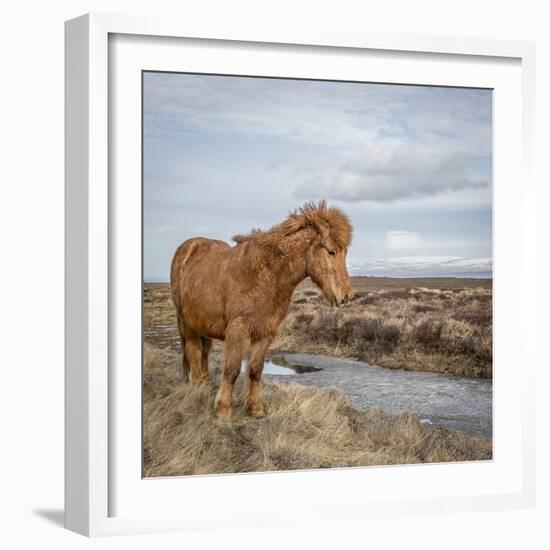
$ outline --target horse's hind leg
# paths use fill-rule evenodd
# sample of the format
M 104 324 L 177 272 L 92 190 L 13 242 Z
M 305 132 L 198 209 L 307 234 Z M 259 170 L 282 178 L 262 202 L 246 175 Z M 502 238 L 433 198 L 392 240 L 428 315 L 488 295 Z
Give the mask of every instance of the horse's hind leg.
M 234 384 L 240 372 L 243 356 L 250 342 L 250 336 L 248 324 L 244 321 L 240 319 L 236 319 L 229 324 L 226 330 L 225 337 L 224 362 L 222 370 L 220 384 L 215 403 L 217 416 L 221 418 L 230 418 L 232 411 L 232 397 Z
M 186 333 L 185 338 L 185 355 L 189 364 L 190 372 L 190 380 L 191 384 L 199 384 L 205 380 L 203 380 L 201 364 L 202 364 L 202 345 L 201 338 L 197 335 L 193 333 Z
M 180 336 L 181 341 L 182 359 L 182 374 L 183 382 L 186 383 L 189 381 L 189 363 L 186 356 L 185 351 L 185 344 L 186 340 L 185 335 L 185 324 L 183 318 L 178 313 L 177 318 L 178 329 Z
M 185 383 L 190 381 L 193 384 L 197 384 L 203 381 L 208 381 L 208 368 L 206 368 L 206 378 L 204 375 L 202 366 L 204 362 L 203 355 L 203 339 L 187 328 L 183 316 L 178 314 L 177 318 L 178 328 L 180 335 L 183 359 L 182 364 L 182 368 L 183 380 Z M 209 348 L 208 345 L 206 353 L 206 365 L 208 364 L 207 360 Z
M 212 344 L 212 340 L 209 338 L 201 337 L 202 350 L 201 351 L 201 376 L 203 381 L 207 382 L 210 380 L 208 364 L 208 358 L 209 354 Z
M 261 379 L 266 353 L 272 341 L 271 336 L 254 343 L 250 348 L 248 366 L 248 378 L 245 401 L 247 412 L 251 415 L 258 418 L 262 417 L 265 413 L 261 398 Z

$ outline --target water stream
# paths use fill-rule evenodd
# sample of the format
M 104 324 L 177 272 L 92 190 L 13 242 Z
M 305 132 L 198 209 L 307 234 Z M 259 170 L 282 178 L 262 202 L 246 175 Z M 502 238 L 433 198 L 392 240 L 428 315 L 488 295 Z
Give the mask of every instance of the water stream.
M 443 374 L 377 367 L 361 361 L 301 353 L 284 353 L 270 359 L 264 366 L 264 374 L 283 383 L 297 382 L 320 387 L 335 387 L 345 393 L 352 405 L 360 409 L 378 407 L 389 412 L 409 411 L 415 413 L 425 425 L 453 428 L 488 437 L 492 436 L 492 380 L 464 378 Z

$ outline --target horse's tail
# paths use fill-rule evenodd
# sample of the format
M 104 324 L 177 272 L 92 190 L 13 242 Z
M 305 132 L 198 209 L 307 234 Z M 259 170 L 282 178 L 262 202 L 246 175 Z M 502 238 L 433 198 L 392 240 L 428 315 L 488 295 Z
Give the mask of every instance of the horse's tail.
M 180 313 L 178 311 L 177 318 L 178 330 L 180 335 L 182 356 L 182 379 L 183 383 L 189 382 L 189 362 L 185 352 L 185 336 L 184 321 L 182 318 Z
M 170 273 L 170 279 L 173 303 L 176 310 L 178 331 L 180 335 L 182 358 L 182 383 L 189 383 L 190 373 L 189 362 L 185 352 L 185 322 L 182 316 L 180 300 L 180 283 L 182 267 L 181 263 L 182 257 L 182 252 L 185 247 L 185 242 L 179 246 L 173 258 Z

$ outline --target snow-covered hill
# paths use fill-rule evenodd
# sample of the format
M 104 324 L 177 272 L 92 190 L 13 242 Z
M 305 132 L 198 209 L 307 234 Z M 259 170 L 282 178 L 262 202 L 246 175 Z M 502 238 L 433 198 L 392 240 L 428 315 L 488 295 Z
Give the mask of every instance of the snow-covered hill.
M 492 277 L 492 257 L 468 258 L 453 256 L 405 256 L 407 257 L 383 258 L 351 258 L 348 262 L 348 270 L 350 275 L 398 277 L 436 277 L 440 276 L 486 278 Z

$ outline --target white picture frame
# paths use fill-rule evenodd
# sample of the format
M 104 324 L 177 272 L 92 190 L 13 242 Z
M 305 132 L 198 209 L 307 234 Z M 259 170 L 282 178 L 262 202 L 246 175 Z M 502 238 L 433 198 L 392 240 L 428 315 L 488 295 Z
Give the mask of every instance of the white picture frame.
M 535 430 L 534 331 L 530 330 L 536 300 L 528 279 L 534 260 L 535 189 L 531 175 L 534 132 L 534 44 L 522 42 L 361 32 L 361 33 L 274 30 L 272 35 L 228 29 L 223 34 L 166 19 L 111 15 L 86 15 L 66 22 L 66 380 L 65 521 L 68 529 L 90 536 L 275 524 L 296 521 L 296 506 L 300 507 L 299 521 L 359 520 L 366 515 L 383 516 L 528 507 L 535 504 Z M 211 72 L 225 63 L 229 74 L 259 74 L 266 55 L 270 55 L 270 76 L 305 76 L 301 56 L 340 55 L 340 71 L 364 71 L 363 56 L 371 56 L 373 81 L 394 81 L 398 73 L 406 83 L 421 78 L 424 84 L 468 84 L 464 74 L 474 81 L 495 88 L 500 105 L 495 122 L 495 319 L 501 319 L 495 332 L 496 412 L 495 458 L 487 464 L 439 465 L 349 469 L 314 472 L 235 475 L 146 480 L 138 476 L 136 446 L 142 439 L 137 427 L 140 371 L 116 372 L 118 345 L 135 348 L 135 329 L 120 329 L 115 302 L 124 299 L 125 292 L 112 292 L 120 272 L 130 271 L 139 255 L 135 239 L 120 229 L 122 215 L 110 181 L 128 176 L 129 192 L 124 226 L 135 229 L 141 190 L 132 187 L 141 165 L 137 143 L 123 135 L 135 126 L 136 102 L 140 92 L 131 82 L 139 70 L 180 66 L 182 55 L 176 49 L 193 43 L 183 57 L 194 71 Z M 508 205 L 522 203 L 518 227 L 512 228 L 505 218 Z M 115 84 L 128 92 L 125 108 L 115 112 L 116 99 Z M 506 365 L 519 356 L 524 359 L 522 371 L 514 377 Z M 207 507 L 213 493 L 236 496 Z M 209 58 L 200 46 L 206 42 L 215 55 Z M 291 487 L 302 487 L 285 506 Z M 277 69 L 277 56 L 285 55 L 285 68 Z M 134 255 L 126 257 L 122 247 L 127 242 Z M 514 326 L 508 318 L 517 314 L 522 321 Z M 346 56 L 362 59 L 357 69 Z M 110 140 L 123 138 L 113 153 Z M 417 76 L 406 73 L 414 60 Z M 249 498 L 257 493 L 270 495 L 270 499 Z M 507 294 L 513 283 L 516 291 L 513 297 Z M 158 48 L 147 39 L 160 39 Z M 313 77 L 321 69 L 312 64 Z M 140 271 L 135 278 L 141 290 Z M 137 307 L 128 297 L 128 308 Z M 384 64 L 375 60 L 383 54 Z M 183 493 L 194 498 L 177 498 Z

